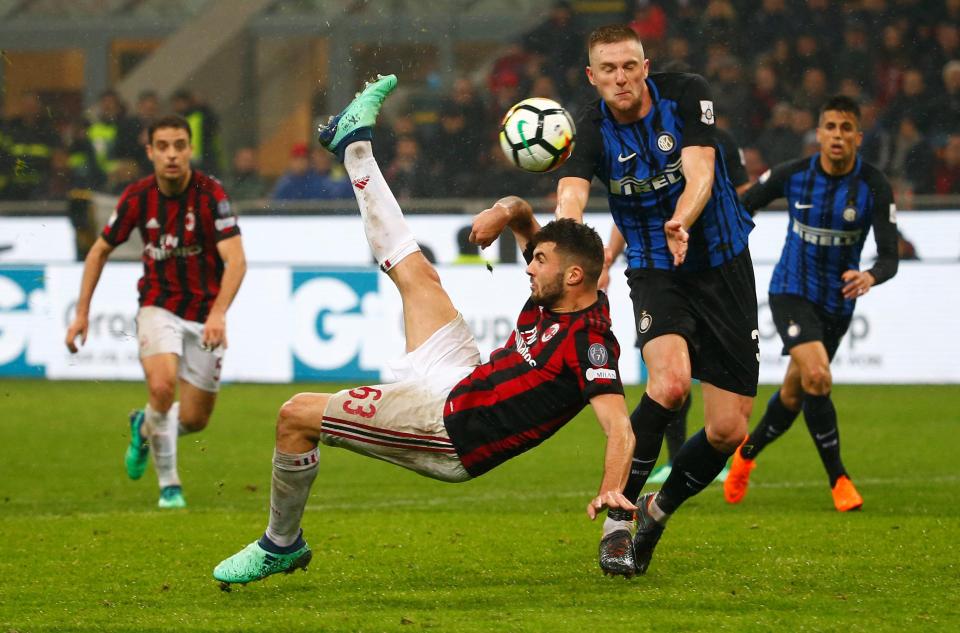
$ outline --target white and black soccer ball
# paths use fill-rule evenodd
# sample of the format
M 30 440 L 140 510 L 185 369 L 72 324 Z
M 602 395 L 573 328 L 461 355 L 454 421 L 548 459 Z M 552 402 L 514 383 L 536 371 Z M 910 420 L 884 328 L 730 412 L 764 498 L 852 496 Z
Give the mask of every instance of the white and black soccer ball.
M 522 169 L 532 172 L 545 172 L 553 170 L 563 164 L 572 153 L 575 142 L 575 126 L 572 118 L 562 106 L 553 100 L 542 98 L 528 98 L 516 104 L 508 110 L 502 121 L 499 133 L 499 139 L 502 150 L 511 162 Z

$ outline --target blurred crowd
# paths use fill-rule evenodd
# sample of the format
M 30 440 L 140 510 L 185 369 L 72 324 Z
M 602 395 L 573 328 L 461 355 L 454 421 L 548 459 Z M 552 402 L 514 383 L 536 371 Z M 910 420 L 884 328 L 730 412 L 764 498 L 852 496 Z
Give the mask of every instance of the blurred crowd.
M 653 70 L 687 69 L 705 75 L 712 87 L 718 125 L 730 131 L 741 147 L 749 176 L 754 180 L 771 165 L 816 151 L 815 131 L 818 106 L 831 94 L 844 93 L 860 101 L 863 114 L 863 156 L 887 174 L 905 207 L 911 194 L 960 194 L 960 0 L 628 0 L 629 10 L 623 17 L 640 35 Z M 487 64 L 481 76 L 459 77 L 424 109 L 383 119 L 377 132 L 377 153 L 387 179 L 400 198 L 496 196 L 512 190 L 532 197 L 549 195 L 556 186 L 552 179 L 524 173 L 505 162 L 497 142 L 498 121 L 513 103 L 530 96 L 554 98 L 573 111 L 596 96 L 585 76 L 585 39 L 592 26 L 566 2 L 553 2 L 543 21 L 503 48 Z M 81 187 L 114 192 L 151 170 L 143 151 L 146 127 L 162 108 L 155 94 L 143 93 L 130 113 L 114 92 L 103 94 L 90 118 L 54 126 L 34 95 L 25 96 L 20 118 L 0 123 L 0 199 L 61 198 L 70 188 Z M 192 121 L 198 167 L 220 176 L 233 198 L 332 199 L 352 196 L 344 171 L 320 148 L 299 143 L 291 147 L 284 175 L 272 182 L 262 176 L 255 147 L 240 147 L 227 162 L 221 155 L 216 114 L 186 91 L 174 95 L 169 108 Z

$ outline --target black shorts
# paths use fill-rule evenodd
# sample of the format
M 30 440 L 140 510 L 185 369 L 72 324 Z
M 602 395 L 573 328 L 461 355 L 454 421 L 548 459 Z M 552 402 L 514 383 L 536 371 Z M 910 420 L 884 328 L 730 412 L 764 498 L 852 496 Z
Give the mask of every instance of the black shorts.
M 781 353 L 786 356 L 794 346 L 807 342 L 820 341 L 825 346 L 828 356 L 832 360 L 840 343 L 852 320 L 852 315 L 835 315 L 827 312 L 807 299 L 796 295 L 782 294 L 770 294 L 769 302 L 774 322 L 784 345 Z
M 688 342 L 693 377 L 722 389 L 751 397 L 756 395 L 759 370 L 759 337 L 755 280 L 749 250 L 745 250 L 731 261 L 713 269 L 693 272 L 683 272 L 646 269 L 629 269 L 627 273 L 635 315 L 638 347 L 642 350 L 647 341 L 666 334 L 678 334 Z

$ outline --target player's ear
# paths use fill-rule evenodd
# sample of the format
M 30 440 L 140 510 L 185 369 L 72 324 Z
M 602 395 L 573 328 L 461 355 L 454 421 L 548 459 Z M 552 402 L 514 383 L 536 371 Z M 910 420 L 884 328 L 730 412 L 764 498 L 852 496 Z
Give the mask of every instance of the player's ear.
M 570 286 L 582 284 L 585 278 L 583 267 L 574 264 L 567 267 L 565 274 L 566 282 Z
M 591 85 L 596 85 L 596 81 L 595 80 L 592 72 L 592 68 L 588 65 L 585 69 L 587 78 Z

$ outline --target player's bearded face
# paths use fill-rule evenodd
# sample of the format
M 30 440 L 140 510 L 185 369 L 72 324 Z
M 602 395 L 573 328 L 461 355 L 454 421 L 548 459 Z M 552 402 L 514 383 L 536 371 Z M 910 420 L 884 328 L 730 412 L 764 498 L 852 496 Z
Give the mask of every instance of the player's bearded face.
M 531 299 L 535 304 L 549 309 L 558 303 L 563 296 L 564 288 L 564 270 L 561 264 L 561 259 L 553 248 L 553 244 L 539 244 L 534 252 L 532 261 L 527 268 L 527 272 L 530 278 Z
M 623 41 L 619 42 L 595 44 L 589 51 L 590 64 L 587 68 L 587 75 L 591 84 L 595 86 L 601 97 L 615 113 L 621 113 L 630 117 L 639 116 L 646 88 L 645 83 L 649 70 L 649 61 L 645 59 L 642 46 L 637 41 Z
M 192 149 L 187 131 L 179 128 L 160 128 L 154 131 L 152 143 L 147 147 L 148 155 L 153 164 L 157 178 L 173 181 L 178 181 L 186 177 L 189 173 Z

